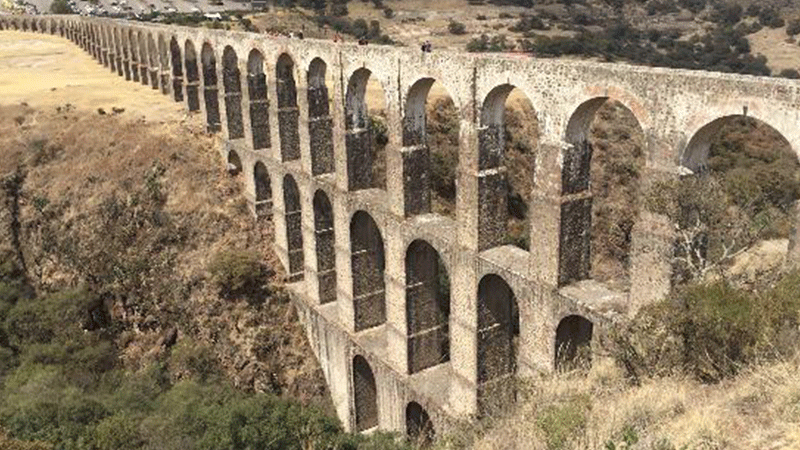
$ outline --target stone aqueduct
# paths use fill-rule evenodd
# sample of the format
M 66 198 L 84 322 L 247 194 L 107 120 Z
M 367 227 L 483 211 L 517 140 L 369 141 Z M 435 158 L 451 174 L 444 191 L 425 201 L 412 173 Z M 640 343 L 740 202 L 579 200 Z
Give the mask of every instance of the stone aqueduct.
M 202 111 L 210 131 L 218 132 L 223 157 L 244 172 L 248 196 L 258 217 L 271 216 L 276 229 L 276 250 L 289 276 L 289 287 L 329 384 L 335 408 L 346 427 L 357 432 L 377 428 L 412 433 L 428 420 L 439 431 L 450 427 L 455 419 L 479 416 L 514 398 L 514 377 L 554 371 L 557 347 L 602 346 L 604 325 L 618 315 L 664 296 L 670 287 L 673 227 L 665 217 L 642 212 L 632 231 L 629 290 L 617 293 L 588 277 L 592 196 L 586 140 L 593 114 L 606 99 L 618 100 L 630 109 L 642 128 L 646 141 L 643 183 L 666 179 L 704 164 L 711 139 L 722 118 L 745 114 L 772 125 L 797 151 L 800 139 L 800 84 L 790 80 L 622 65 L 443 52 L 424 53 L 411 49 L 265 37 L 256 34 L 68 16 L 0 16 L 0 27 L 60 35 L 75 42 L 110 69 L 126 79 L 150 85 L 193 111 Z M 537 112 L 540 132 L 529 221 L 531 250 L 502 245 L 506 210 L 503 109 L 506 98 L 514 86 L 526 94 Z M 460 124 L 456 220 L 431 213 L 429 152 L 425 135 L 425 101 L 433 81 L 442 83 L 455 103 Z M 388 118 L 385 187 L 376 189 L 364 89 L 371 76 L 383 87 Z M 449 292 L 443 292 L 440 271 L 449 274 Z

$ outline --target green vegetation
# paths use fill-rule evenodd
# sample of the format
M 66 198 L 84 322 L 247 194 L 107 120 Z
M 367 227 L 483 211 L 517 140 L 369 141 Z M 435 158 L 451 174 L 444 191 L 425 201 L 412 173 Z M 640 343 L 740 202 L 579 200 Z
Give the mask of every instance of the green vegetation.
M 451 34 L 458 35 L 462 35 L 466 33 L 466 27 L 463 23 L 453 20 L 451 20 L 448 25 L 448 30 Z
M 561 450 L 565 448 L 570 439 L 578 435 L 584 431 L 587 423 L 586 413 L 590 405 L 589 399 L 584 396 L 578 396 L 567 400 L 561 404 L 555 404 L 549 405 L 537 414 L 536 423 L 545 435 L 545 440 L 548 450 Z
M 224 250 L 216 254 L 210 261 L 208 269 L 214 282 L 222 295 L 226 297 L 241 296 L 256 300 L 258 296 L 264 293 L 266 278 L 266 269 L 260 261 L 260 256 L 257 252 L 242 250 Z
M 67 0 L 54 0 L 50 6 L 50 12 L 54 14 L 75 14 L 72 8 L 69 4 Z
M 14 439 L 52 443 L 59 449 L 95 449 L 100 450 L 169 449 L 346 449 L 373 448 L 400 449 L 405 447 L 387 435 L 364 437 L 345 434 L 336 419 L 326 415 L 317 408 L 267 394 L 250 394 L 236 390 L 225 381 L 211 352 L 200 344 L 181 342 L 160 361 L 135 373 L 123 369 L 117 352 L 115 327 L 107 319 L 98 320 L 97 298 L 83 288 L 36 296 L 25 283 L 20 270 L 7 258 L 0 274 L 0 347 L 4 363 L 0 370 L 0 423 Z M 51 448 L 43 443 L 17 443 L 0 434 L 1 447 L 36 450 Z M 106 323 L 104 327 L 95 327 L 95 322 Z
M 800 272 L 795 271 L 784 276 L 773 287 L 761 292 L 749 292 L 732 286 L 724 280 L 705 284 L 691 284 L 679 289 L 667 300 L 643 309 L 630 325 L 616 334 L 616 356 L 633 380 L 682 371 L 706 382 L 715 382 L 733 376 L 749 364 L 791 355 L 796 349 L 799 338 L 800 312 Z

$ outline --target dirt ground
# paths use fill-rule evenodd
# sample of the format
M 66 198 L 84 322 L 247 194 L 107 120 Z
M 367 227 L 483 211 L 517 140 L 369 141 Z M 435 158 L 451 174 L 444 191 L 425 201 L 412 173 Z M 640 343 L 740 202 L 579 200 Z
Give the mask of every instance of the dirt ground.
M 164 122 L 172 120 L 183 120 L 186 115 L 181 104 L 165 100 L 164 95 L 148 86 L 125 80 L 98 63 L 76 45 L 61 37 L 17 31 L 1 31 L 0 36 L 0 105 L 10 105 L 24 102 L 37 109 L 48 109 L 71 104 L 79 111 L 83 110 L 96 112 L 99 107 L 110 113 L 113 107 L 124 108 L 123 114 L 128 117 L 143 118 L 149 122 Z

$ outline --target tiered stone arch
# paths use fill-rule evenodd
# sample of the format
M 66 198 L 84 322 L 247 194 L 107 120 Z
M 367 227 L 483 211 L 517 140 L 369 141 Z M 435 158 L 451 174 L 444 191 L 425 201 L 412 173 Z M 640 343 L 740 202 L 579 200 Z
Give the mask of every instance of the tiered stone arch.
M 247 68 L 247 72 L 250 120 L 253 150 L 261 150 L 271 147 L 271 142 L 269 116 L 269 103 L 267 82 L 264 67 L 264 58 L 262 53 L 256 49 L 252 49 L 248 55 Z
M 424 77 L 417 80 L 409 89 L 405 99 L 402 123 L 402 152 L 404 213 L 406 217 L 432 212 L 431 205 L 432 180 L 433 176 L 431 150 L 428 142 L 427 129 L 427 117 L 426 104 L 430 91 L 437 79 L 430 77 Z M 460 111 L 460 103 L 455 102 L 456 111 Z M 448 89 L 448 98 L 455 99 Z
M 302 228 L 302 214 L 299 190 L 295 178 L 288 174 L 284 176 L 283 185 L 287 249 L 289 260 L 289 281 L 301 281 L 304 277 L 303 231 Z
M 515 387 L 513 378 L 516 372 L 518 359 L 517 344 L 520 327 L 519 309 L 516 295 L 508 283 L 498 274 L 488 274 L 482 277 L 478 285 L 477 300 L 478 329 L 477 348 L 478 411 L 482 414 L 488 414 L 512 403 L 516 396 Z
M 169 43 L 169 55 L 172 71 L 172 88 L 173 98 L 175 102 L 181 102 L 184 100 L 183 87 L 183 82 L 184 76 L 181 49 L 176 36 L 172 36 Z
M 319 302 L 323 304 L 335 302 L 337 298 L 337 284 L 334 211 L 329 196 L 324 189 L 318 189 L 314 195 L 313 201 L 314 215 L 315 248 L 316 252 L 318 294 Z
M 623 104 L 635 117 L 641 130 L 643 130 L 643 120 L 647 120 L 642 104 L 633 96 L 618 89 L 609 89 L 610 93 L 620 93 L 616 95 L 605 95 L 584 100 L 570 116 L 565 130 L 564 139 L 566 143 L 560 158 L 561 164 L 559 194 L 559 204 L 558 271 L 557 284 L 561 286 L 590 278 L 591 262 L 592 215 L 593 195 L 591 188 L 591 164 L 593 150 L 588 139 L 592 122 L 598 109 L 608 100 L 616 100 Z
M 419 239 L 413 241 L 407 248 L 405 258 L 406 298 L 406 324 L 408 336 L 407 348 L 408 372 L 412 374 L 450 360 L 449 318 L 450 314 L 450 281 L 447 268 L 437 250 L 427 241 Z
M 330 100 L 328 88 L 326 83 L 327 65 L 322 58 L 316 57 L 310 62 L 307 74 L 308 122 L 311 151 L 311 165 L 312 175 L 318 175 L 335 172 L 333 143 L 333 122 L 330 112 Z
M 257 217 L 262 218 L 271 216 L 273 203 L 272 198 L 272 185 L 268 170 L 263 162 L 259 161 L 254 166 L 253 175 L 254 179 L 255 199 L 255 209 Z
M 188 39 L 184 42 L 185 53 L 186 91 L 186 100 L 189 111 L 196 111 L 200 110 L 200 102 L 199 98 L 200 92 L 200 79 L 197 55 L 193 42 Z
M 347 169 L 348 189 L 353 191 L 377 187 L 384 188 L 375 177 L 374 168 L 376 158 L 368 107 L 366 101 L 366 88 L 372 73 L 367 67 L 361 67 L 353 72 L 349 77 L 345 97 L 345 142 Z
M 353 358 L 352 367 L 352 374 L 353 382 L 352 386 L 355 421 L 355 429 L 359 432 L 369 430 L 378 427 L 379 423 L 379 415 L 377 386 L 374 373 L 366 359 L 362 355 L 357 355 Z
M 281 155 L 281 160 L 285 162 L 300 159 L 299 120 L 299 110 L 297 100 L 295 65 L 294 59 L 287 53 L 281 53 L 276 63 L 276 81 L 279 131 Z
M 519 88 L 513 84 L 507 83 L 492 87 L 482 102 L 477 136 L 478 142 L 478 187 L 477 207 L 478 217 L 478 250 L 485 250 L 508 243 L 507 228 L 509 215 L 508 200 L 508 177 L 504 156 L 506 143 L 505 112 L 506 101 L 513 90 Z M 525 95 L 530 100 L 526 93 L 520 89 Z
M 350 235 L 351 255 L 352 291 L 355 331 L 360 331 L 378 326 L 386 322 L 386 308 L 384 271 L 385 265 L 385 253 L 384 242 L 381 231 L 373 218 L 366 211 L 358 210 L 352 216 L 350 222 Z
M 244 138 L 244 128 L 241 102 L 242 104 L 241 81 L 240 71 L 238 65 L 238 58 L 234 49 L 230 46 L 226 46 L 223 51 L 223 65 L 222 69 L 226 117 L 227 121 L 228 136 L 231 140 Z
M 206 114 L 207 130 L 210 132 L 217 132 L 221 131 L 221 119 L 219 106 L 218 83 L 216 64 L 216 56 L 212 46 L 209 42 L 205 42 L 202 47 L 201 54 L 203 81 L 203 92 Z

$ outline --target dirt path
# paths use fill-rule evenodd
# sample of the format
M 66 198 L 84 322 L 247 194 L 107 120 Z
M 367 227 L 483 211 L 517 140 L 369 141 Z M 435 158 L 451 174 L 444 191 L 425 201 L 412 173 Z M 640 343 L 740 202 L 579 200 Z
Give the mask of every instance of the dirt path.
M 186 115 L 182 104 L 174 102 L 151 87 L 125 80 L 98 63 L 76 45 L 61 37 L 16 31 L 0 31 L 0 104 L 9 105 L 24 102 L 35 108 L 48 109 L 70 103 L 79 110 L 96 111 L 99 107 L 110 113 L 112 107 L 125 108 L 124 116 L 143 118 L 152 122 L 163 122 L 182 119 Z

